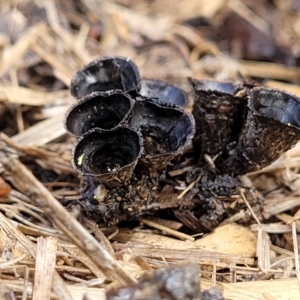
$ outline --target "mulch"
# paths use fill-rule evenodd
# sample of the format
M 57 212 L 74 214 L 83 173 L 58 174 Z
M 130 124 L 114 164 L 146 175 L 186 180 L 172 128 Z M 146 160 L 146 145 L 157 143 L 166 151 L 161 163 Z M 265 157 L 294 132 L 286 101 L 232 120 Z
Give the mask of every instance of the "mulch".
M 186 91 L 190 100 L 185 112 L 192 112 L 194 98 L 188 78 L 200 80 L 209 79 L 247 86 L 256 85 L 287 92 L 300 97 L 299 43 L 300 7 L 297 1 L 199 0 L 181 1 L 150 1 L 120 0 L 108 1 L 86 0 L 77 1 L 45 0 L 40 3 L 28 0 L 0 1 L 0 270 L 0 299 L 111 299 L 200 299 L 200 289 L 204 299 L 298 299 L 300 287 L 299 254 L 298 250 L 300 226 L 299 191 L 300 143 L 265 167 L 234 179 L 240 183 L 235 187 L 231 177 L 203 180 L 202 169 L 215 169 L 213 157 L 207 157 L 200 169 L 192 159 L 192 144 L 161 171 L 138 169 L 130 187 L 111 188 L 83 176 L 76 171 L 71 163 L 73 146 L 77 139 L 66 133 L 63 123 L 67 111 L 76 101 L 69 91 L 71 81 L 76 72 L 95 59 L 106 56 L 129 57 L 138 67 L 142 78 L 162 80 Z M 84 183 L 97 188 L 97 197 L 92 201 L 85 191 Z M 146 187 L 156 201 L 148 201 L 141 186 Z M 222 185 L 230 186 L 230 195 L 220 195 Z M 202 198 L 195 200 L 199 185 L 205 191 Z

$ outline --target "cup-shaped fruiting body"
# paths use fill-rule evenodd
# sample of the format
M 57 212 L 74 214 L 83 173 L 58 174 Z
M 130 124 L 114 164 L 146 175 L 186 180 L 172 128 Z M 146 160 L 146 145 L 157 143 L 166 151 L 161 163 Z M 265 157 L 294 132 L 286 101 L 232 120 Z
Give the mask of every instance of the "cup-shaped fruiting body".
M 89 175 L 97 178 L 101 182 L 111 186 L 123 184 L 129 180 L 136 165 L 143 151 L 142 140 L 140 133 L 129 128 L 120 126 L 120 127 L 114 130 L 104 131 L 97 128 L 86 133 L 75 145 L 73 150 L 72 161 L 73 166 L 81 173 L 85 175 Z
M 175 105 L 183 108 L 188 105 L 188 101 L 187 94 L 182 90 L 172 85 L 166 83 L 162 81 L 149 79 L 142 79 L 141 84 L 141 88 L 139 92 L 141 96 L 152 99 L 156 99 L 160 102 L 166 104 Z
M 195 156 L 198 160 L 202 155 L 206 154 L 213 156 L 222 152 L 232 137 L 233 124 L 237 121 L 239 112 L 242 108 L 242 99 L 238 97 L 234 97 L 241 87 L 228 82 L 221 82 L 210 80 L 197 80 L 189 78 L 194 92 L 194 103 L 192 112 L 194 116 L 196 125 L 196 131 L 193 143 Z
M 131 117 L 129 121 L 129 126 L 134 129 L 140 131 L 143 137 L 144 149 L 144 153 L 141 159 L 142 162 L 155 169 L 163 168 L 170 160 L 184 150 L 184 148 L 190 144 L 195 132 L 195 126 L 193 117 L 190 113 L 185 113 L 180 109 L 149 101 L 137 101 L 133 109 Z
M 71 82 L 71 93 L 74 97 L 79 98 L 86 96 L 92 92 L 101 91 L 106 91 L 118 89 L 127 92 L 135 90 L 139 88 L 140 76 L 137 66 L 129 58 L 121 57 L 105 57 L 93 61 L 76 73 Z
M 236 148 L 231 151 L 229 157 L 225 162 L 223 166 L 223 171 L 236 175 L 245 174 L 262 168 L 270 164 L 282 154 L 293 146 L 300 138 L 300 99 L 284 92 L 272 89 L 262 88 L 258 87 L 249 90 L 248 95 L 248 111 L 247 118 L 243 125 Z
M 90 94 L 85 97 L 81 98 L 78 102 L 74 103 L 68 111 L 65 118 L 65 129 L 71 134 L 78 137 L 82 135 L 91 129 L 98 128 L 106 130 L 110 130 L 115 128 L 126 121 L 132 110 L 134 100 L 129 95 L 124 93 L 121 91 L 112 91 L 108 92 L 95 92 Z

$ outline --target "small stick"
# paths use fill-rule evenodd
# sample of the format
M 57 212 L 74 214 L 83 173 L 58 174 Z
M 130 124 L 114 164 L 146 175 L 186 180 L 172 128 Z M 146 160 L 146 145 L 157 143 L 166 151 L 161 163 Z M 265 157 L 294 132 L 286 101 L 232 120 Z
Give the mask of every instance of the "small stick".
M 202 177 L 202 175 L 199 175 L 195 181 L 191 182 L 187 188 L 179 195 L 178 195 L 177 199 L 182 199 L 185 194 L 195 186 L 195 184 L 197 184 L 200 180 Z
M 182 240 L 187 240 L 192 241 L 196 240 L 194 238 L 188 235 L 177 231 L 170 228 L 156 223 L 150 220 L 144 219 L 146 218 L 141 218 L 140 221 L 146 225 L 153 228 L 163 231 L 170 235 L 178 238 Z
M 189 166 L 185 167 L 181 169 L 175 170 L 168 172 L 168 173 L 171 177 L 175 177 L 187 172 L 191 171 L 193 168 L 192 166 Z
M 240 194 L 244 202 L 248 208 L 255 220 L 256 220 L 257 224 L 261 225 L 260 221 L 259 220 L 254 212 L 251 207 L 247 199 L 246 198 L 244 193 L 242 189 L 240 189 Z
M 88 227 L 88 228 L 92 230 L 95 236 L 103 245 L 106 250 L 114 257 L 115 257 L 115 253 L 113 248 L 112 247 L 110 242 L 105 235 L 99 228 L 96 223 L 91 221 L 86 218 L 84 218 L 84 221 Z

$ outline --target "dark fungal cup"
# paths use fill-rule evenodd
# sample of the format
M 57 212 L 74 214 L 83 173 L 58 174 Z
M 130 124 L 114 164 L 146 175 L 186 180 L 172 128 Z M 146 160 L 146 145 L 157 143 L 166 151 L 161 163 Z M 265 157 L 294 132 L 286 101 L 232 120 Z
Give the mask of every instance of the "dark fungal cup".
M 129 121 L 129 126 L 134 129 L 140 131 L 143 137 L 144 151 L 141 160 L 143 163 L 155 169 L 163 168 L 170 160 L 184 150 L 184 148 L 190 144 L 195 132 L 195 126 L 193 117 L 190 113 L 185 113 L 180 109 L 149 101 L 137 101 L 133 109 L 131 117 Z
M 223 166 L 224 171 L 234 175 L 239 175 L 258 170 L 270 164 L 286 151 L 296 144 L 300 137 L 300 100 L 296 97 L 278 90 L 257 87 L 249 90 L 248 95 L 248 111 L 247 118 L 243 126 L 236 148 L 232 150 L 229 157 L 225 162 Z
M 232 138 L 233 125 L 237 120 L 241 110 L 243 109 L 243 102 L 241 98 L 235 97 L 236 93 L 242 88 L 240 86 L 229 82 L 222 82 L 211 80 L 196 80 L 189 77 L 189 81 L 192 86 L 194 93 L 194 103 L 192 112 L 194 116 L 196 125 L 196 132 L 193 142 L 195 157 L 199 162 L 204 153 L 213 156 L 223 152 L 227 144 Z
M 175 105 L 184 108 L 188 103 L 187 97 L 186 93 L 182 90 L 172 85 L 166 83 L 162 81 L 149 79 L 142 79 L 141 84 L 141 88 L 139 92 L 141 96 L 155 100 L 156 98 L 160 102 L 166 104 Z
M 119 89 L 125 92 L 135 91 L 135 90 L 139 89 L 140 75 L 137 66 L 129 58 L 121 57 L 103 57 L 103 58 L 95 60 L 90 63 L 76 73 L 71 82 L 71 93 L 74 97 L 79 98 L 83 97 L 92 92 L 101 91 L 106 91 Z
M 267 117 L 272 118 L 281 122 L 281 123 L 300 128 L 300 99 L 284 92 L 278 90 L 263 88 L 253 88 L 249 93 L 249 108 L 256 114 L 263 115 Z
M 81 99 L 72 106 L 71 107 L 66 114 L 65 121 L 65 128 L 69 133 L 78 137 L 82 135 L 91 129 L 96 128 L 110 130 L 115 128 L 126 121 L 131 112 L 134 102 L 134 101 L 129 95 L 119 91 L 111 91 L 109 92 L 94 92 Z
M 120 126 L 119 128 L 111 131 L 104 131 L 96 128 L 86 133 L 75 145 L 73 150 L 72 161 L 74 168 L 84 175 L 89 175 L 95 177 L 102 183 L 104 183 L 110 186 L 114 186 L 123 184 L 131 178 L 132 173 L 143 150 L 142 139 L 139 132 L 128 128 Z

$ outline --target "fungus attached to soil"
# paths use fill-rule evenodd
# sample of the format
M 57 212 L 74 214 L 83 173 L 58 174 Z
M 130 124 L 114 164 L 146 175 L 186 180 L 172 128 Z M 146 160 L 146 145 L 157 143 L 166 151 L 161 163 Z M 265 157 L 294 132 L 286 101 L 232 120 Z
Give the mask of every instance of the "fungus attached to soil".
M 277 90 L 219 81 L 188 79 L 194 92 L 194 105 L 191 113 L 185 112 L 187 97 L 183 91 L 162 81 L 147 79 L 140 80 L 137 67 L 129 60 L 118 57 L 99 59 L 88 65 L 76 74 L 72 82 L 71 90 L 74 97 L 82 97 L 66 114 L 65 127 L 69 133 L 79 138 L 74 148 L 72 162 L 77 171 L 83 174 L 81 195 L 88 215 L 98 222 L 111 225 L 121 221 L 160 209 L 168 209 L 190 229 L 209 231 L 221 222 L 227 210 L 223 200 L 224 196 L 229 201 L 240 185 L 237 176 L 263 168 L 271 163 L 300 139 L 300 100 L 293 96 Z M 94 204 L 95 192 L 99 183 L 107 188 L 101 202 Z M 175 178 L 169 174 L 180 169 L 188 169 Z M 180 181 L 186 189 L 179 195 L 177 190 Z M 193 149 L 188 147 L 193 141 Z

